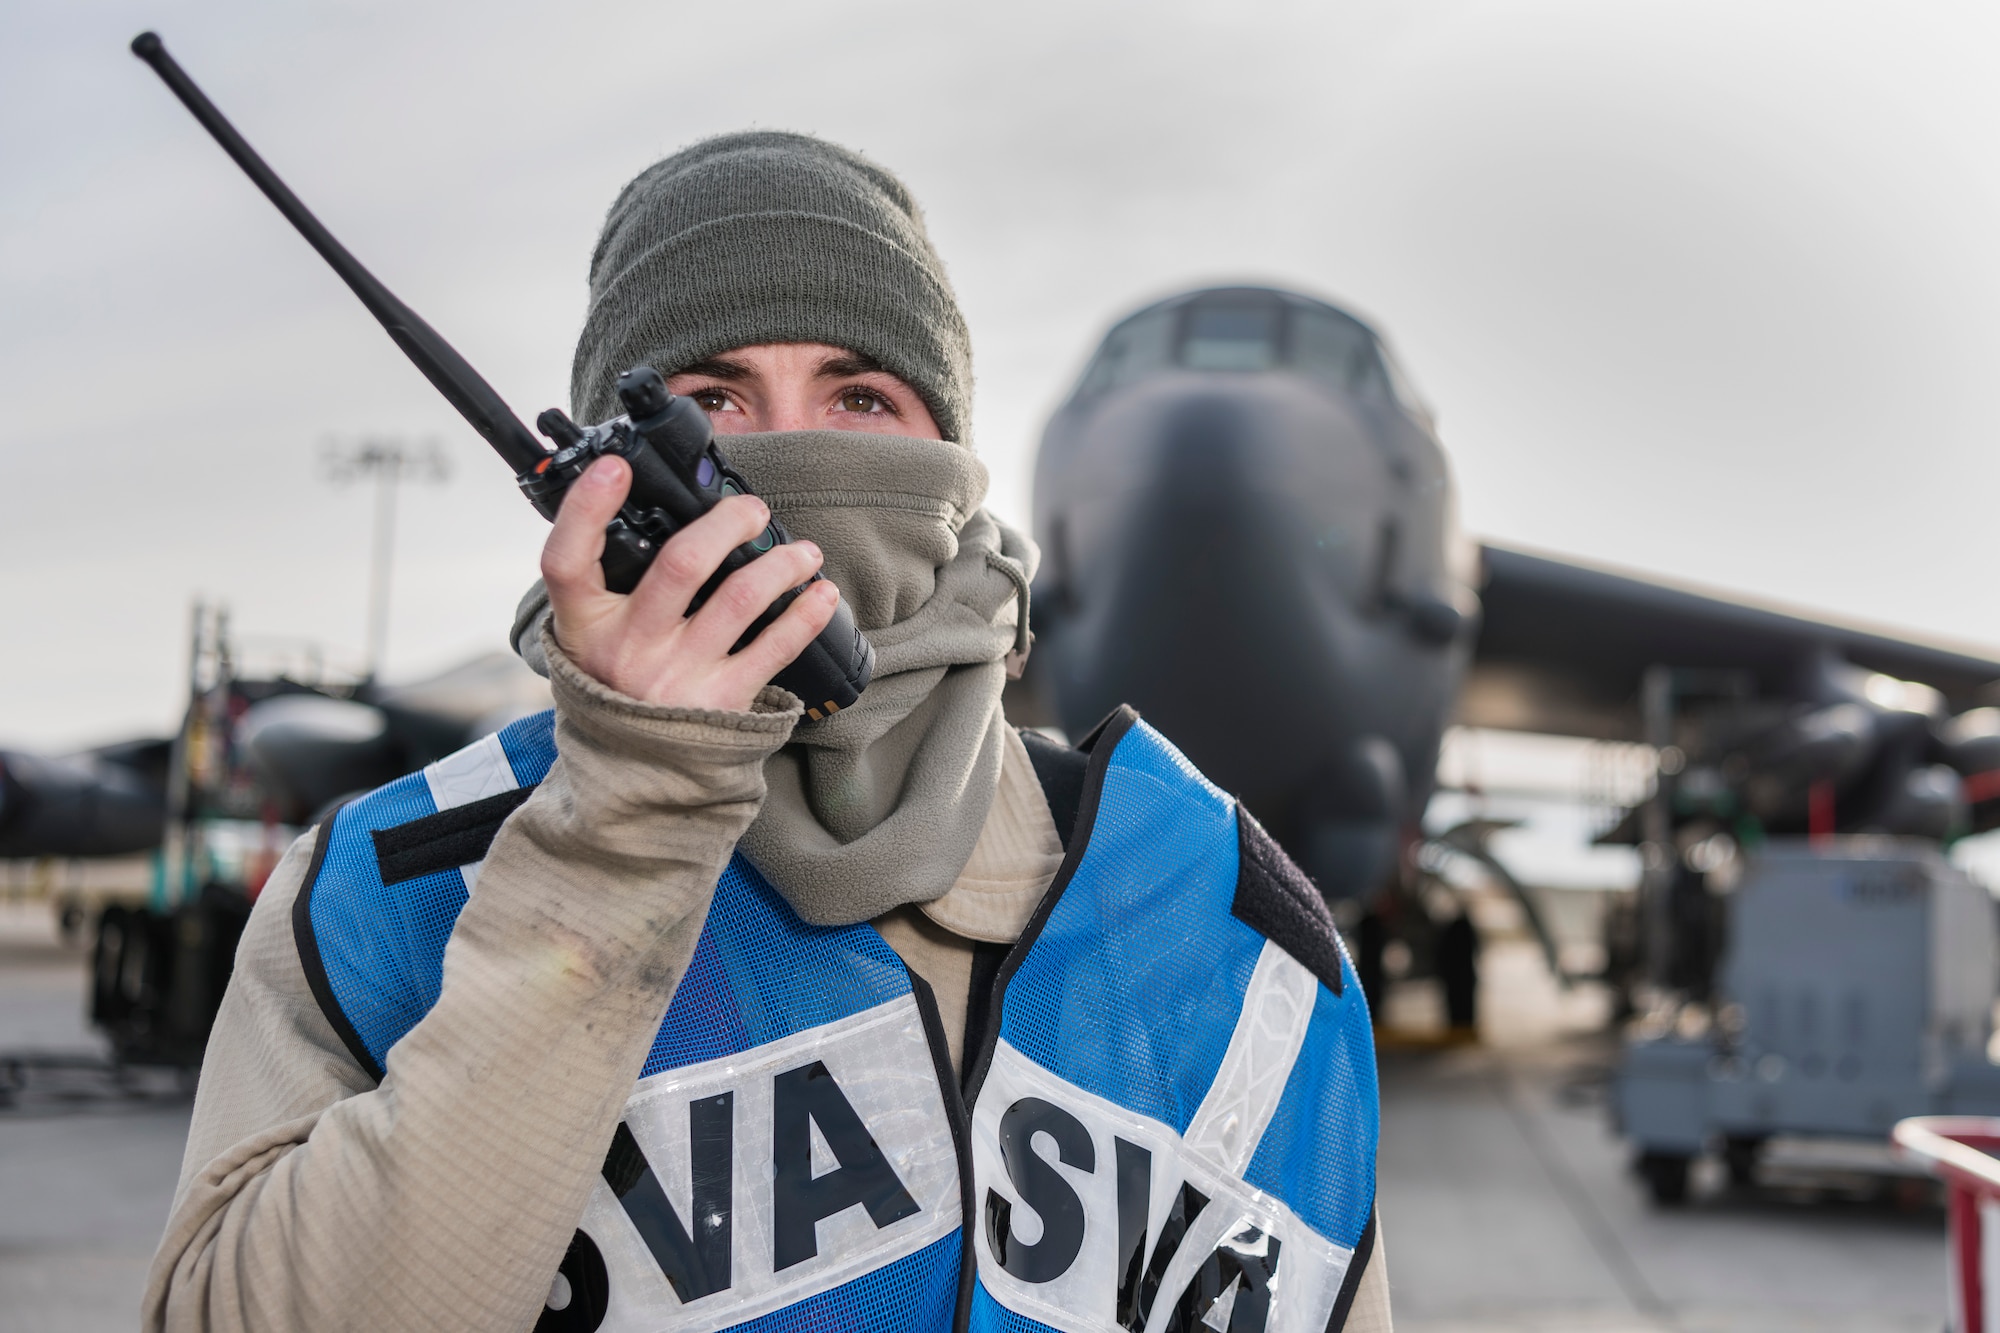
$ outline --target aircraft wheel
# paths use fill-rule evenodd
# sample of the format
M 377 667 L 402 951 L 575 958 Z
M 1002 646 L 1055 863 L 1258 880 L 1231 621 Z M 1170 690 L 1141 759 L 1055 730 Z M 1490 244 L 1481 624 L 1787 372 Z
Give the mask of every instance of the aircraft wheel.
M 1477 1028 L 1477 959 L 1479 940 L 1469 914 L 1462 912 L 1440 929 L 1435 948 L 1435 964 L 1445 996 L 1448 1026 L 1459 1032 L 1475 1032 Z
M 1679 1206 L 1688 1199 L 1691 1156 L 1684 1154 L 1646 1151 L 1641 1154 L 1638 1163 L 1638 1171 L 1645 1182 L 1654 1203 L 1661 1206 Z
M 57 911 L 57 926 L 61 942 L 66 946 L 74 946 L 80 942 L 87 922 L 87 915 L 83 902 L 72 897 L 63 899 Z
M 1739 1188 L 1748 1188 L 1755 1183 L 1755 1170 L 1763 1144 L 1762 1138 L 1746 1136 L 1732 1136 L 1725 1140 L 1723 1155 L 1729 1181 L 1732 1186 Z
M 1371 908 L 1359 919 L 1350 935 L 1355 970 L 1370 1011 L 1377 1023 L 1382 1021 L 1386 980 L 1384 952 L 1390 937 L 1387 924 L 1378 910 Z

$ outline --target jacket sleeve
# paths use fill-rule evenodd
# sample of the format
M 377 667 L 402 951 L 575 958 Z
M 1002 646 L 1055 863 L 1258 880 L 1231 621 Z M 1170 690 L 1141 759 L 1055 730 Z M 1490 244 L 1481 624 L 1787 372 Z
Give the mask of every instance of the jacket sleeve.
M 638 1070 L 699 935 L 715 881 L 763 797 L 762 761 L 787 739 L 800 711 L 792 696 L 769 689 L 746 714 L 643 706 L 588 679 L 549 642 L 559 757 L 544 782 L 500 830 L 445 951 L 438 1003 L 388 1054 L 383 1082 L 373 1087 L 311 999 L 290 933 L 290 914 L 308 858 L 295 846 L 254 909 L 205 1059 L 181 1182 L 143 1299 L 146 1330 L 528 1329 L 538 1317 Z

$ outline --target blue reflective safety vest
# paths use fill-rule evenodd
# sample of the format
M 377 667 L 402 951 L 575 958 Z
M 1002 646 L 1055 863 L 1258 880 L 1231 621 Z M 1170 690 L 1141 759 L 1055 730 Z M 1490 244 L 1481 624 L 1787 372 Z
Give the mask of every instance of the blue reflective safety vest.
M 951 1076 L 944 1032 L 929 991 L 870 925 L 823 929 L 803 923 L 740 853 L 723 873 L 691 963 L 673 995 L 537 1327 L 548 1332 L 850 1329 L 1096 1333 L 1320 1333 L 1341 1328 L 1372 1244 L 1378 1110 L 1372 1037 L 1362 994 L 1319 894 L 1252 819 L 1128 709 L 1087 739 L 1082 795 L 1062 868 L 994 981 L 983 1032 L 969 1034 L 963 1088 Z M 353 802 L 325 823 L 293 916 L 301 957 L 318 1002 L 356 1059 L 379 1079 L 387 1053 L 439 997 L 443 950 L 493 836 L 554 762 L 552 715 L 543 713 Z

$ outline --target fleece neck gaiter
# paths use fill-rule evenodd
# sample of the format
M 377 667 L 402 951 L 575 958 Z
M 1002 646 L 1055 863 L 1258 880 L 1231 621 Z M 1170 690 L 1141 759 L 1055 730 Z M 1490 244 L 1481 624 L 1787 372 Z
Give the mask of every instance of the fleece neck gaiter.
M 851 431 L 806 431 L 729 437 L 724 449 L 794 536 L 814 540 L 825 553 L 824 574 L 839 587 L 878 653 L 874 677 L 856 704 L 820 721 L 803 721 L 767 766 L 768 796 L 739 847 L 805 920 L 817 925 L 851 925 L 903 905 L 933 901 L 950 889 L 969 860 L 997 788 L 1003 750 L 1001 699 L 1007 654 L 1026 647 L 1027 589 L 1039 557 L 1031 541 L 981 508 L 988 476 L 978 457 L 957 444 Z M 516 619 L 515 644 L 536 646 L 547 600 L 537 584 Z

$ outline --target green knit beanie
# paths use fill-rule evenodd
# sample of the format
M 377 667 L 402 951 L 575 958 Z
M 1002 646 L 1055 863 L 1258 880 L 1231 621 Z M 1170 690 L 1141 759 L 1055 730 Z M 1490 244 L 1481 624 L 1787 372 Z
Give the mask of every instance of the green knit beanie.
M 651 166 L 625 188 L 611 208 L 590 264 L 590 307 L 574 358 L 571 393 L 574 414 L 586 423 L 616 415 L 617 374 L 641 362 L 669 375 L 710 356 L 748 345 L 778 342 L 822 342 L 871 357 L 922 395 L 945 439 L 969 444 L 971 379 L 969 335 L 944 270 L 926 235 L 920 211 L 899 179 L 853 152 L 807 135 L 753 130 L 703 140 Z

